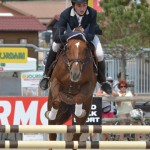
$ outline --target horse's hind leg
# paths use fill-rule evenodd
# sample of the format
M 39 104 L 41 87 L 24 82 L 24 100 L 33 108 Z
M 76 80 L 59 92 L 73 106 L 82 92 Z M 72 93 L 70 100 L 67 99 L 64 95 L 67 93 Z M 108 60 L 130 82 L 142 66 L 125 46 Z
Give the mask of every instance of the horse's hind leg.
M 82 118 L 79 118 L 75 117 L 76 119 L 76 124 L 79 125 L 84 125 L 86 121 L 86 116 Z M 82 133 L 75 133 L 74 135 L 73 133 L 73 137 L 72 141 L 80 141 L 80 138 Z M 72 150 L 76 150 L 78 149 L 74 149 Z
M 76 119 L 76 125 L 84 125 L 86 121 L 86 117 L 80 118 L 75 117 Z M 75 133 L 73 136 L 72 142 L 73 141 L 79 141 L 80 139 L 80 137 L 82 133 Z

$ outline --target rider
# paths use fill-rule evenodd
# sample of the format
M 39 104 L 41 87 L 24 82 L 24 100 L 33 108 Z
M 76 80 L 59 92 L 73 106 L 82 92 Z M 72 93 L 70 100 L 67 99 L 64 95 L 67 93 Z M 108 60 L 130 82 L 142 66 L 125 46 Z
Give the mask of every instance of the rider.
M 55 60 L 57 52 L 61 45 L 61 44 L 66 42 L 67 38 L 67 33 L 64 34 L 64 31 L 66 31 L 67 25 L 68 23 L 72 30 L 77 27 L 80 26 L 82 26 L 83 30 L 87 28 L 89 25 L 89 32 L 85 35 L 86 39 L 88 42 L 92 42 L 95 47 L 96 51 L 96 55 L 98 60 L 98 74 L 97 78 L 98 82 L 102 85 L 103 92 L 104 91 L 109 94 L 111 93 L 111 88 L 109 84 L 109 83 L 106 82 L 105 72 L 105 68 L 104 53 L 99 39 L 97 35 L 96 37 L 96 34 L 101 34 L 102 32 L 97 23 L 96 24 L 97 11 L 92 8 L 88 6 L 88 0 L 71 0 L 72 4 L 72 6 L 68 8 L 61 13 L 60 18 L 57 25 L 57 34 L 55 34 L 54 41 L 52 45 L 52 50 L 50 50 L 48 57 L 47 62 L 45 66 L 45 70 L 44 75 L 47 76 L 48 76 L 48 74 L 49 68 L 53 61 Z M 45 80 L 41 85 L 43 90 L 48 88 L 48 80 Z

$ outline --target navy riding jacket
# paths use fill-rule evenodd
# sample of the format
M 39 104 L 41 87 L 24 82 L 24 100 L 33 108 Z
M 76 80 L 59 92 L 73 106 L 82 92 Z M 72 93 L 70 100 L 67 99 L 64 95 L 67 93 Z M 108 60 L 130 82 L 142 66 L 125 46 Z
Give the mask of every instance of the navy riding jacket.
M 54 36 L 54 41 L 57 43 L 65 43 L 67 39 L 68 35 L 63 33 L 65 32 L 67 28 L 67 24 L 69 24 L 72 30 L 77 27 L 79 26 L 78 19 L 77 21 L 77 16 L 75 14 L 72 6 L 63 11 L 60 16 L 60 19 L 57 24 L 57 31 Z M 86 11 L 83 17 L 81 22 L 81 26 L 85 29 L 88 27 L 89 24 L 89 31 L 90 32 L 86 33 L 86 38 L 89 42 L 93 40 L 96 33 L 97 34 L 102 35 L 102 32 L 97 23 L 96 24 L 97 11 L 92 8 L 88 6 Z

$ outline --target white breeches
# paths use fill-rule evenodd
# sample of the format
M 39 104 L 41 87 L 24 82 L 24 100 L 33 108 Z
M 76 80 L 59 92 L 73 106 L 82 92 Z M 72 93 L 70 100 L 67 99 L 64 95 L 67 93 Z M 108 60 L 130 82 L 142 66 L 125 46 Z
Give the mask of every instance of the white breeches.
M 95 47 L 96 51 L 96 55 L 98 60 L 98 62 L 103 61 L 104 57 L 104 53 L 99 39 L 97 35 L 95 35 L 93 41 L 91 41 Z
M 97 35 L 95 35 L 93 41 L 91 41 L 95 47 L 96 51 L 96 55 L 98 60 L 98 62 L 103 61 L 104 57 L 104 53 L 99 39 Z M 57 52 L 59 49 L 61 45 L 62 44 L 58 43 L 53 42 L 52 46 L 52 50 L 55 52 Z
M 60 43 L 53 42 L 52 45 L 52 50 L 55 52 L 57 52 L 59 49 L 61 45 Z

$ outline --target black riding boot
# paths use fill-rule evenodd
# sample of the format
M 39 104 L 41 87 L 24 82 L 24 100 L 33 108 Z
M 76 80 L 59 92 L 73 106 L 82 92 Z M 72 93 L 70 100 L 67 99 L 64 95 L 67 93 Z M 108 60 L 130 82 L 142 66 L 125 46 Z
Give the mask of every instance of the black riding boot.
M 49 86 L 49 82 L 50 78 L 48 75 L 49 68 L 53 62 L 56 58 L 56 54 L 58 54 L 51 49 L 48 55 L 47 61 L 46 62 L 45 69 L 44 73 L 43 78 L 40 82 L 40 84 L 39 84 L 41 89 L 43 90 L 47 90 Z
M 45 67 L 44 75 L 48 76 L 49 67 L 50 67 L 53 62 L 56 58 L 56 56 L 57 52 L 55 52 L 51 49 L 48 55 L 48 56 Z
M 109 83 L 106 82 L 105 71 L 105 61 L 104 60 L 99 62 L 98 63 L 98 74 L 97 78 L 98 82 L 102 85 L 101 88 L 101 89 L 107 93 L 107 94 L 111 94 L 112 93 L 112 89 Z

